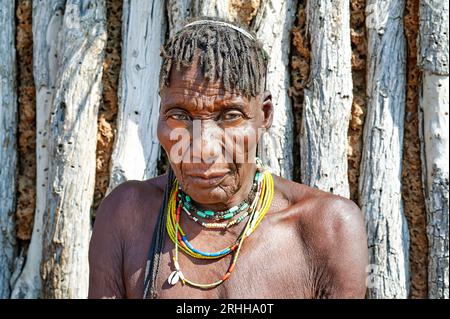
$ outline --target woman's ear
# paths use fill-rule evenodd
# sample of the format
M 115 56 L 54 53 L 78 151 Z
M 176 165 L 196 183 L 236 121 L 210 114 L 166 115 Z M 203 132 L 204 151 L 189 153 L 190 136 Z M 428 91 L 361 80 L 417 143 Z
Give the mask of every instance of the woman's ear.
M 267 130 L 271 127 L 273 119 L 273 111 L 272 96 L 270 91 L 267 90 L 262 93 L 262 105 L 261 105 L 264 117 L 262 127 Z

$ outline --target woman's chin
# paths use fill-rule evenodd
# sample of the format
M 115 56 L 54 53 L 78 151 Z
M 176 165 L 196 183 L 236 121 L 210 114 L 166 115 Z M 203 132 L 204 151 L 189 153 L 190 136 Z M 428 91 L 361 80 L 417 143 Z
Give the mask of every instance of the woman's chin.
M 206 187 L 203 185 L 189 185 L 186 189 L 182 188 L 195 202 L 206 205 L 218 203 L 222 203 L 227 201 L 227 197 L 223 189 L 218 185 L 213 185 Z

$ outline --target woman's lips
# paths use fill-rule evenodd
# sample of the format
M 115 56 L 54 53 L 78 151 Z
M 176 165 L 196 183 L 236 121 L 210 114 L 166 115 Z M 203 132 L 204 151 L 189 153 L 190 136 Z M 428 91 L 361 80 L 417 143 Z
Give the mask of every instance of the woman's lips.
M 201 187 L 210 187 L 219 185 L 229 172 L 214 172 L 202 173 L 198 172 L 200 173 L 185 173 L 185 175 L 190 181 L 190 183 Z

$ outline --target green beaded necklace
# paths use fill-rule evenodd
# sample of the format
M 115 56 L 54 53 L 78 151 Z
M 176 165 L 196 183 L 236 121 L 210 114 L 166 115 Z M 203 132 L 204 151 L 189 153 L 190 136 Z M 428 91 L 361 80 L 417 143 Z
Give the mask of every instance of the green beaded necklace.
M 189 218 L 203 227 L 208 228 L 225 229 L 238 224 L 246 218 L 249 214 L 249 209 L 252 205 L 256 197 L 256 195 L 260 181 L 259 181 L 261 174 L 256 172 L 253 185 L 246 200 L 228 209 L 229 210 L 215 212 L 210 210 L 202 210 L 196 207 L 195 203 L 192 200 L 189 195 L 185 194 L 180 187 L 178 191 L 178 198 L 181 204 L 181 209 Z M 217 221 L 222 220 L 229 220 L 226 223 L 206 222 L 200 219 Z M 234 219 L 231 218 L 238 216 L 239 214 L 240 216 Z

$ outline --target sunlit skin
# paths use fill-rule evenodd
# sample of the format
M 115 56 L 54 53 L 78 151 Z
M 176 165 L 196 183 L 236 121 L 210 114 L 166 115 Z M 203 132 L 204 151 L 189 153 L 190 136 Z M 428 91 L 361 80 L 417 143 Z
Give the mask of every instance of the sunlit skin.
M 228 281 L 214 289 L 204 290 L 178 284 L 171 287 L 166 280 L 173 269 L 173 242 L 166 236 L 159 275 L 156 283 L 159 298 L 363 298 L 365 294 L 366 268 L 368 259 L 366 239 L 361 211 L 353 202 L 347 199 L 278 177 L 274 176 L 275 193 L 271 207 L 257 230 L 246 240 L 239 257 L 235 271 Z M 243 153 L 247 159 L 254 155 L 257 140 L 248 139 L 244 145 L 230 150 L 224 142 L 225 129 L 232 129 L 234 135 L 244 139 L 261 128 L 270 128 L 273 114 L 272 96 L 268 90 L 248 99 L 238 92 L 227 92 L 219 81 L 206 82 L 195 62 L 190 68 L 172 72 L 169 86 L 161 89 L 161 107 L 158 128 L 158 138 L 167 153 L 176 177 L 185 191 L 202 207 L 214 210 L 222 210 L 233 206 L 247 198 L 256 169 L 253 161 L 242 163 L 236 159 Z M 145 267 L 146 260 L 167 177 L 163 175 L 146 181 L 128 181 L 120 185 L 104 199 L 98 211 L 90 246 L 90 277 L 89 298 L 142 298 Z M 206 251 L 219 251 L 235 240 L 244 226 L 243 222 L 227 231 L 206 230 L 183 215 L 181 225 L 192 245 Z M 230 256 L 212 262 L 194 259 L 180 252 L 179 261 L 184 275 L 193 281 L 201 283 L 211 283 L 223 276 L 230 262 Z M 193 138 L 177 163 L 170 159 L 170 152 L 178 140 L 170 139 L 170 132 L 179 127 L 192 132 L 194 120 L 200 122 L 201 138 L 195 144 Z M 232 152 L 232 162 L 225 162 L 223 152 L 213 154 L 212 149 Z M 200 147 L 202 153 L 194 152 L 194 147 Z

